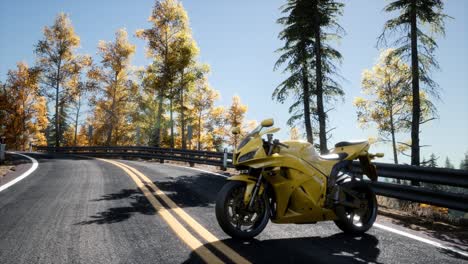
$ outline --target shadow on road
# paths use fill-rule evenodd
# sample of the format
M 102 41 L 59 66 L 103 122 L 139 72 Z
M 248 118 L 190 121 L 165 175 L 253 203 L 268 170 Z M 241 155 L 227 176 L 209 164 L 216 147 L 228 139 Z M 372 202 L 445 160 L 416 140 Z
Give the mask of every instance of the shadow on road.
M 160 189 L 180 207 L 210 207 L 214 206 L 217 194 L 225 182 L 225 179 L 220 177 L 205 173 L 201 173 L 196 175 L 172 177 L 165 181 L 158 181 L 153 183 Z
M 353 237 L 347 236 L 342 233 L 338 233 L 328 237 L 309 237 L 282 239 L 242 241 L 231 239 L 222 240 L 222 242 L 235 250 L 252 263 L 354 263 L 358 262 L 373 263 L 379 263 L 377 260 L 381 250 L 377 247 L 379 242 L 375 236 L 366 234 L 360 237 Z M 200 259 L 195 250 L 184 263 L 200 263 Z M 214 251 L 214 244 L 205 244 L 210 250 Z M 229 262 L 229 259 L 223 259 L 224 261 Z
M 131 199 L 130 205 L 128 206 L 113 207 L 109 208 L 105 211 L 97 213 L 97 214 L 90 217 L 91 219 L 74 224 L 77 225 L 104 224 L 109 224 L 121 222 L 126 220 L 130 218 L 131 216 L 136 214 L 153 215 L 157 212 L 154 209 L 143 194 L 137 189 L 122 189 L 120 192 L 103 195 L 102 197 L 97 199 L 91 200 L 91 202 L 108 201 L 126 199 Z

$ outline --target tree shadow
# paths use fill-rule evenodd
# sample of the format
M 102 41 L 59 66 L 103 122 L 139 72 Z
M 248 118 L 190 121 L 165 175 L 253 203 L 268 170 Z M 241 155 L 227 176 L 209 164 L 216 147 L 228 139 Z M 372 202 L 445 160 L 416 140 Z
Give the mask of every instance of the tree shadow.
M 125 199 L 131 199 L 130 205 L 128 206 L 113 207 L 109 208 L 105 211 L 97 213 L 96 215 L 90 216 L 91 220 L 82 221 L 74 224 L 77 225 L 106 224 L 111 224 L 121 222 L 126 220 L 136 214 L 153 215 L 157 212 L 156 211 L 149 202 L 143 194 L 137 189 L 122 189 L 120 192 L 103 195 L 101 198 L 91 200 L 92 202 L 107 201 Z
M 153 183 L 160 189 L 172 200 L 180 207 L 213 207 L 215 203 L 218 190 L 221 189 L 225 182 L 223 178 L 206 173 L 201 173 L 196 175 L 186 176 L 170 177 L 168 181 L 157 181 Z M 217 190 L 215 191 L 208 191 L 210 190 Z
M 358 262 L 373 263 L 379 263 L 378 258 L 381 250 L 377 247 L 379 243 L 378 239 L 374 236 L 369 234 L 365 234 L 359 237 L 354 237 L 348 236 L 342 233 L 338 233 L 328 237 L 307 237 L 280 239 L 243 241 L 230 239 L 220 241 L 230 247 L 237 252 L 242 252 L 241 255 L 252 263 L 354 263 Z M 200 257 L 195 249 L 184 263 L 201 263 Z M 205 244 L 205 246 L 211 250 L 216 249 L 216 244 L 221 242 L 219 242 Z M 216 254 L 226 262 L 233 262 L 221 254 Z

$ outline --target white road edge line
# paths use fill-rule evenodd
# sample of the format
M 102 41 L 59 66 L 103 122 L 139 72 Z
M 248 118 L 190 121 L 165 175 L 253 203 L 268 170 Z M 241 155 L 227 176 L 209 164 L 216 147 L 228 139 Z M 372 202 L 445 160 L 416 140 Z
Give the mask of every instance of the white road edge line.
M 428 244 L 444 249 L 454 252 L 463 256 L 468 257 L 468 252 L 466 252 L 447 246 L 444 245 L 438 242 L 434 241 L 411 234 L 404 231 L 398 230 L 375 222 L 373 226 L 384 230 L 390 232 L 403 236 Z M 167 165 L 184 168 L 192 170 L 195 170 L 227 178 L 228 178 L 228 176 L 213 172 L 197 168 L 187 167 L 180 165 L 166 163 L 163 165 Z
M 198 168 L 188 167 L 181 165 L 172 164 L 168 163 L 164 163 L 164 165 L 167 165 L 177 167 L 193 170 L 195 170 L 211 174 L 219 176 L 226 178 L 230 177 L 229 176 L 221 174 L 214 172 L 201 169 Z
M 390 232 L 416 240 L 428 244 L 447 250 L 451 251 L 463 256 L 468 257 L 468 252 L 463 251 L 447 246 L 444 245 L 438 242 L 424 238 L 399 230 L 383 225 L 375 222 L 373 226 L 384 230 Z
M 0 192 L 6 189 L 20 181 L 28 176 L 38 168 L 38 164 L 37 160 L 31 157 L 26 155 L 13 152 L 7 152 L 15 155 L 19 155 L 27 158 L 32 161 L 32 166 L 25 172 L 21 175 L 17 177 L 13 180 L 1 186 L 0 187 Z

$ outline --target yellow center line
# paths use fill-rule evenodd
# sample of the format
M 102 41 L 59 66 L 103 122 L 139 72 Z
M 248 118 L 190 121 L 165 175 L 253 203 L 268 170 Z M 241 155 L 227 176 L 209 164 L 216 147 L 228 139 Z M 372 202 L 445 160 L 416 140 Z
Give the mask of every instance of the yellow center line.
M 234 262 L 237 263 L 250 263 L 249 261 L 240 255 L 231 248 L 221 241 L 219 239 L 206 229 L 188 214 L 184 210 L 179 207 L 163 192 L 146 176 L 142 173 L 136 169 L 126 164 L 120 163 L 119 164 L 127 168 L 140 177 L 142 181 L 154 190 L 154 194 L 165 202 L 170 208 L 174 212 L 180 217 L 196 232 L 208 242 L 213 246 L 220 251 Z
M 155 208 L 157 212 L 167 223 L 178 236 L 194 251 L 207 263 L 225 263 L 215 255 L 207 248 L 184 227 L 152 194 L 152 193 L 135 174 L 122 164 L 117 162 L 112 161 L 103 159 L 98 159 L 107 162 L 119 167 L 123 170 L 129 175 L 151 204 Z

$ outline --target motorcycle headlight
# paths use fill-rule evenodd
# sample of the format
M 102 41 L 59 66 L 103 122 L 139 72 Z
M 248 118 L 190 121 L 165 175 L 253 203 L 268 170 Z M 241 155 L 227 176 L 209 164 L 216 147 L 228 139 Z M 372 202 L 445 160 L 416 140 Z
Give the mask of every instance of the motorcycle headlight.
M 254 150 L 254 151 L 249 152 L 239 157 L 238 161 L 239 163 L 242 162 L 252 159 L 255 155 L 257 151 L 258 150 Z

